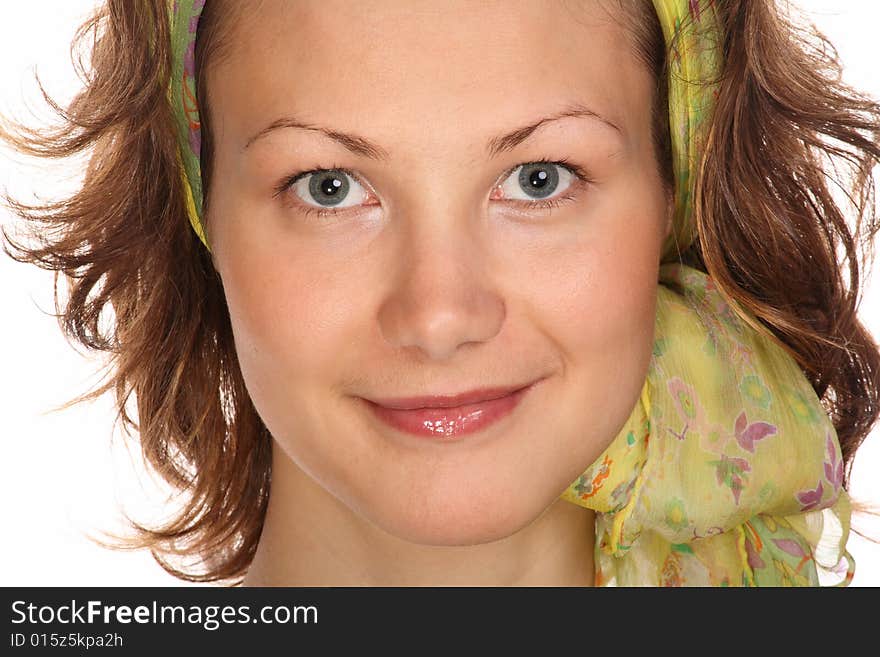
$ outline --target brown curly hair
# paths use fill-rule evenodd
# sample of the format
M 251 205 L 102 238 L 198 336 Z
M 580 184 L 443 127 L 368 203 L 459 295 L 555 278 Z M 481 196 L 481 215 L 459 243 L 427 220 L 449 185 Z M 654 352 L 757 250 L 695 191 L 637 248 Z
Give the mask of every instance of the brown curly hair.
M 176 159 L 177 145 L 168 98 L 171 58 L 166 0 L 109 0 L 76 31 L 74 45 L 93 37 L 90 68 L 77 66 L 86 87 L 64 108 L 39 87 L 60 124 L 36 129 L 3 118 L 0 137 L 21 153 L 57 159 L 92 150 L 82 185 L 69 199 L 30 205 L 3 194 L 5 205 L 22 219 L 32 243 L 17 242 L 3 229 L 4 249 L 12 258 L 55 271 L 57 310 L 64 335 L 89 349 L 110 354 L 108 382 L 68 403 L 65 407 L 113 391 L 124 430 L 136 432 L 146 461 L 181 494 L 182 509 L 161 526 L 147 527 L 135 522 L 126 545 L 149 548 L 164 569 L 183 580 L 240 582 L 255 553 L 265 514 L 271 478 L 271 437 L 250 401 L 238 364 L 222 285 L 210 256 L 189 225 Z M 880 159 L 880 103 L 843 84 L 836 50 L 815 27 L 800 27 L 771 0 L 718 0 L 725 62 L 705 153 L 695 179 L 694 209 L 699 238 L 677 258 L 710 274 L 721 291 L 771 330 L 802 367 L 836 427 L 847 466 L 846 486 L 854 455 L 880 414 L 880 350 L 857 316 L 860 284 L 873 256 L 873 239 L 880 225 L 875 211 L 873 169 Z M 657 79 L 653 109 L 656 162 L 669 189 L 673 184 L 666 90 L 667 63 L 676 43 L 667 48 L 651 0 L 634 3 L 616 0 L 638 57 Z M 207 217 L 212 160 L 210 96 L 205 71 L 225 57 L 241 5 L 223 0 L 209 1 L 200 20 L 195 58 L 202 131 L 201 165 Z M 828 182 L 847 190 L 851 213 L 834 202 Z M 59 273 L 69 288 L 68 304 L 60 309 L 57 294 Z M 848 174 L 829 175 L 824 163 L 848 163 Z M 98 325 L 108 310 L 113 319 L 104 333 Z M 126 409 L 132 394 L 136 402 L 136 420 Z

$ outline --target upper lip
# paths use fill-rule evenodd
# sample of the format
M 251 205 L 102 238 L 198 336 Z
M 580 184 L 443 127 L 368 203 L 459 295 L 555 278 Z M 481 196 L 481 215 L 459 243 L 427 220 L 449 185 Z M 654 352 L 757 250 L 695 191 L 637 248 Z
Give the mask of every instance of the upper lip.
M 408 397 L 384 398 L 371 398 L 367 400 L 387 408 L 405 410 L 427 408 L 451 408 L 500 398 L 530 386 L 536 381 L 525 384 L 520 384 L 509 386 L 498 386 L 478 389 L 450 395 L 431 395 Z

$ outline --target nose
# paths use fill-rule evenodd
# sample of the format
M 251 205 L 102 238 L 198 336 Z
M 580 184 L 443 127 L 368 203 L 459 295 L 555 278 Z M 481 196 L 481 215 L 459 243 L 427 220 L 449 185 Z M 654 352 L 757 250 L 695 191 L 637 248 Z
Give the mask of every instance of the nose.
M 457 223 L 439 221 L 430 226 L 426 223 L 400 236 L 395 252 L 394 283 L 379 309 L 379 325 L 385 340 L 396 348 L 418 349 L 427 359 L 450 360 L 462 345 L 488 341 L 500 331 L 505 315 L 505 302 L 495 286 L 488 270 L 485 242 Z

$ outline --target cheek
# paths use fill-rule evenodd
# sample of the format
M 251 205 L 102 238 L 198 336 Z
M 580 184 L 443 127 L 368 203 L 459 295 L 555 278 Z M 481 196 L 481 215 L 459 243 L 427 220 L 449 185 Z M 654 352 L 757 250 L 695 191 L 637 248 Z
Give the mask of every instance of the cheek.
M 574 262 L 572 266 L 582 265 L 581 285 L 563 286 L 569 300 L 561 303 L 557 324 L 563 332 L 571 360 L 577 362 L 585 355 L 606 360 L 612 367 L 615 359 L 626 360 L 631 349 L 650 340 L 653 328 L 657 280 L 657 266 L 650 260 L 641 260 L 638 252 L 633 253 L 632 261 L 626 256 L 631 252 L 624 248 L 594 254 L 589 262 Z
M 635 236 L 632 229 L 602 231 L 601 236 L 569 244 L 554 255 L 554 267 L 531 265 L 532 275 L 522 283 L 531 286 L 528 293 L 535 323 L 548 338 L 561 358 L 564 386 L 557 400 L 565 412 L 560 414 L 558 435 L 574 437 L 568 453 L 574 456 L 569 462 L 572 467 L 585 466 L 594 461 L 615 436 L 632 411 L 645 380 L 651 355 L 655 320 L 659 250 L 658 235 L 643 221 L 621 222 L 621 226 L 641 226 L 645 233 Z
M 247 243 L 224 260 L 223 282 L 241 371 L 254 404 L 270 431 L 280 434 L 282 424 L 302 415 L 311 407 L 310 396 L 320 388 L 333 388 L 339 384 L 343 352 L 352 342 L 346 330 L 358 313 L 360 295 L 352 286 L 356 281 L 341 275 L 338 265 L 299 252 L 293 261 L 289 252 L 283 254 L 269 247 Z
M 659 255 L 659 240 L 654 230 L 643 221 L 619 221 L 620 228 L 605 230 L 586 239 L 571 242 L 553 251 L 551 268 L 536 261 L 525 269 L 530 274 L 521 281 L 528 288 L 537 323 L 542 325 L 545 333 L 554 338 L 566 361 L 573 365 L 607 363 L 609 376 L 614 377 L 615 363 L 621 364 L 628 361 L 634 348 L 641 352 L 632 355 L 640 362 L 653 334 Z
M 604 435 L 610 441 L 631 412 L 646 376 L 653 338 L 657 282 L 657 266 L 630 266 L 624 258 L 610 254 L 607 258 L 597 258 L 589 267 L 591 276 L 587 284 L 572 293 L 571 315 L 560 319 L 569 359 L 575 368 L 574 387 L 590 397 L 591 417 L 593 423 L 604 413 L 606 421 L 613 420 L 597 435 Z

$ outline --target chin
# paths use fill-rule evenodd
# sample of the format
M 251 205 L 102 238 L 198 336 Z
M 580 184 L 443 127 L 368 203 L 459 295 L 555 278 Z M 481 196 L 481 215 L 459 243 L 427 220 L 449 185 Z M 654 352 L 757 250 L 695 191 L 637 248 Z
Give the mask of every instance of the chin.
M 465 546 L 489 543 L 505 539 L 526 527 L 544 511 L 545 506 L 534 507 L 535 499 L 525 500 L 526 490 L 521 488 L 518 492 L 522 499 L 495 491 L 494 495 L 460 495 L 446 501 L 436 500 L 388 509 L 379 516 L 372 514 L 368 518 L 383 531 L 409 543 L 433 546 Z

